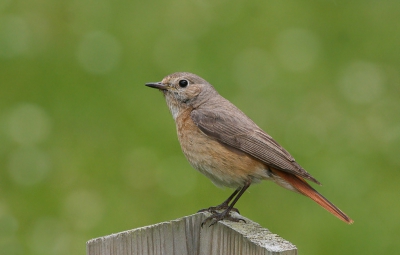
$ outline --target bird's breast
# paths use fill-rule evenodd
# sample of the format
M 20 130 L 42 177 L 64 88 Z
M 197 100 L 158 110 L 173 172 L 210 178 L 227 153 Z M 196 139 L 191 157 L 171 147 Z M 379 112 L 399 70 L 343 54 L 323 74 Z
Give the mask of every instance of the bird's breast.
M 190 116 L 191 109 L 189 109 L 180 113 L 176 119 L 177 132 L 179 141 L 184 154 L 192 166 L 203 174 L 210 178 L 212 182 L 218 186 L 225 186 L 235 188 L 242 186 L 249 180 L 252 182 L 267 178 L 267 173 L 264 164 L 258 160 L 241 151 L 221 143 L 215 139 L 206 135 L 195 125 Z

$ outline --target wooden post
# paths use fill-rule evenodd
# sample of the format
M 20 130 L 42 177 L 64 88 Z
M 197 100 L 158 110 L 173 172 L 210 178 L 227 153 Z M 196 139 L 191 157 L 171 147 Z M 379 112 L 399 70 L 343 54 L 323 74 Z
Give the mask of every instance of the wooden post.
M 240 254 L 247 255 L 297 255 L 297 249 L 294 245 L 256 223 L 236 213 L 232 212 L 233 217 L 245 219 L 246 223 L 242 222 L 221 221 L 211 227 L 204 225 L 201 229 L 201 223 L 206 217 L 210 215 L 207 211 L 203 213 L 199 213 L 174 220 L 118 233 L 90 240 L 87 243 L 87 255 L 200 255 L 214 255 L 219 254 L 236 255 Z

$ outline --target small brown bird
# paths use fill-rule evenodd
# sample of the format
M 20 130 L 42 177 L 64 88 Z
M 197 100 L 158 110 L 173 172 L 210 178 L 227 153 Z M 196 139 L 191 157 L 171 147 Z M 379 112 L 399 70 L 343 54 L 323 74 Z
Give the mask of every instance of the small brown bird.
M 161 82 L 147 83 L 146 86 L 158 89 L 163 92 L 168 106 L 176 123 L 178 138 L 183 152 L 192 166 L 210 179 L 216 186 L 224 186 L 236 189 L 230 197 L 220 205 L 206 209 L 213 214 L 202 223 L 212 220 L 210 226 L 223 219 L 238 221 L 230 216 L 230 212 L 240 197 L 251 184 L 264 180 L 271 180 L 282 187 L 304 195 L 310 198 L 344 222 L 351 224 L 353 220 L 309 185 L 306 180 L 321 184 L 297 163 L 293 157 L 270 136 L 260 128 L 240 110 L 217 92 L 212 85 L 202 78 L 194 74 L 185 72 L 178 72 L 167 76 Z M 220 213 L 216 210 L 225 210 Z

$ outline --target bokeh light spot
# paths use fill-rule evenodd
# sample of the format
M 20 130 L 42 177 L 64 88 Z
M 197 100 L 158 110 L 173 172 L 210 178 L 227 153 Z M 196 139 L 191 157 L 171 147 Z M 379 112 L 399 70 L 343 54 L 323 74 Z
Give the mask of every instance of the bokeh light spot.
M 381 70 L 378 66 L 372 63 L 358 61 L 352 63 L 345 67 L 340 77 L 339 84 L 341 91 L 348 101 L 360 104 L 365 103 L 369 103 L 378 98 L 383 93 L 384 89 L 384 83 L 385 79 L 384 75 Z
M 102 218 L 104 214 L 104 203 L 100 195 L 93 191 L 85 190 L 76 190 L 69 194 L 66 199 L 64 203 L 64 211 L 74 227 L 80 230 L 87 230 L 97 225 Z
M 30 36 L 30 32 L 26 21 L 22 18 L 18 16 L 9 15 L 7 16 L 0 16 L 0 57 L 10 58 L 24 53 L 28 50 L 29 46 Z
M 283 67 L 290 71 L 297 72 L 301 72 L 306 71 L 312 68 L 316 63 L 321 52 L 321 46 L 320 39 L 312 32 L 308 30 L 302 29 L 291 29 L 283 31 L 279 34 L 276 40 L 276 47 L 277 55 Z
M 77 56 L 78 60 L 81 65 L 87 72 L 95 74 L 104 74 L 109 72 L 115 68 L 118 64 L 120 60 L 121 51 L 121 47 L 119 41 L 113 36 L 105 32 L 101 31 L 95 31 L 87 34 L 83 37 L 81 41 L 77 52 Z
M 49 156 L 47 153 L 43 152 L 36 148 L 32 147 L 22 147 L 11 153 L 9 157 L 8 168 L 9 173 L 11 177 L 14 182 L 20 185 L 24 185 L 28 186 L 36 184 L 42 181 L 46 177 L 50 170 L 51 166 L 51 161 Z
M 21 104 L 13 109 L 10 113 L 8 120 L 7 131 L 8 135 L 16 142 L 23 145 L 32 145 L 41 142 L 47 138 L 50 132 L 51 126 L 51 122 L 49 117 L 44 110 L 40 107 L 35 105 L 27 104 Z

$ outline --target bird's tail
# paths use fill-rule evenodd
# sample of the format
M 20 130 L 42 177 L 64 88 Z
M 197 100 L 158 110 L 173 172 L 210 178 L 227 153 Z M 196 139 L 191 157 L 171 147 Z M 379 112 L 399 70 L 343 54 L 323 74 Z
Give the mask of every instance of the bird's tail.
M 273 169 L 271 169 L 273 173 L 277 175 L 289 184 L 297 191 L 302 194 L 310 198 L 331 213 L 341 220 L 349 224 L 353 224 L 353 220 L 350 218 L 342 211 L 324 197 L 313 188 L 302 178 L 289 173 Z

